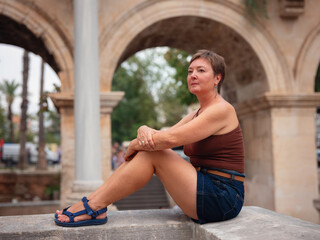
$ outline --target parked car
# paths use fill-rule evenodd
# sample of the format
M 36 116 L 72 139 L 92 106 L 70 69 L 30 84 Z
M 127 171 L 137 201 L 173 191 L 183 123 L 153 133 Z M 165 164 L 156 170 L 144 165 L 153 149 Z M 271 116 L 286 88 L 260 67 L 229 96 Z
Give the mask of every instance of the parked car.
M 7 166 L 9 166 L 17 164 L 19 159 L 20 144 L 10 143 L 4 143 L 2 149 L 2 162 Z M 36 164 L 38 159 L 38 148 L 36 144 L 30 143 L 26 143 L 27 156 L 29 165 L 30 164 Z M 46 158 L 48 162 L 48 164 L 53 164 L 58 162 L 58 153 L 53 152 L 51 151 L 47 148 L 45 148 Z
M 316 151 L 317 155 L 318 167 L 320 167 L 320 151 L 319 147 Z

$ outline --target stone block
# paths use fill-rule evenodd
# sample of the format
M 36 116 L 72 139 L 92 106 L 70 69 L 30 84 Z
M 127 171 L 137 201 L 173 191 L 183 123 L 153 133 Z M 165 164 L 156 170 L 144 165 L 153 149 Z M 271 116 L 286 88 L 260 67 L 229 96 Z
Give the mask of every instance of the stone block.
M 225 240 L 229 239 L 246 240 L 268 239 L 269 240 L 275 239 L 280 240 L 298 240 L 304 239 L 313 240 L 319 239 L 320 233 L 320 226 L 312 223 L 288 216 L 276 213 L 272 211 L 257 207 L 245 207 L 241 212 L 238 217 L 228 221 L 203 225 L 195 227 L 195 235 L 197 240 L 208 239 L 214 239 Z
M 163 210 L 114 211 L 108 214 L 109 220 L 107 224 L 98 226 L 71 228 L 64 228 L 55 225 L 53 214 L 20 216 L 0 217 L 0 238 L 4 240 L 16 240 L 21 239 L 26 240 L 30 239 L 34 240 L 41 239 L 75 239 L 79 240 L 86 239 L 115 239 L 119 240 L 132 239 L 188 239 L 205 240 L 212 239 L 227 240 L 231 239 L 244 240 L 268 239 L 287 240 L 299 240 L 303 239 L 314 240 L 319 239 L 320 233 L 320 226 L 318 225 L 295 218 L 283 215 L 258 207 L 244 207 L 239 216 L 231 220 L 220 222 L 200 225 L 193 222 L 180 211 L 171 209 Z

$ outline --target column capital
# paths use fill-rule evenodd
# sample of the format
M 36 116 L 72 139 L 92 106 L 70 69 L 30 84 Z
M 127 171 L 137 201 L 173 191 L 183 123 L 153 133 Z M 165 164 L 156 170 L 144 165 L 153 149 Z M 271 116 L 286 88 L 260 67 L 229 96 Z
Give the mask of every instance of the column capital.
M 242 102 L 235 104 L 235 108 L 239 117 L 254 113 L 258 111 L 263 110 L 274 108 L 311 108 L 315 107 L 320 106 L 320 93 L 307 93 L 303 94 L 283 93 L 272 93 L 268 92 L 253 99 Z
M 124 92 L 118 91 L 114 91 L 116 92 L 100 92 L 100 114 L 111 114 L 113 110 L 118 104 L 123 97 L 124 96 Z
M 124 92 L 118 91 L 114 92 L 100 92 L 100 114 L 111 114 L 114 108 L 118 105 L 119 101 L 123 98 L 124 94 Z M 74 106 L 74 93 L 72 92 L 59 92 L 55 93 L 50 93 L 49 96 L 53 102 L 58 111 L 62 108 L 73 108 Z
M 57 93 L 52 93 L 48 94 L 48 95 L 54 104 L 59 113 L 60 112 L 60 108 L 73 108 L 74 103 L 74 93 L 72 92 L 55 92 Z

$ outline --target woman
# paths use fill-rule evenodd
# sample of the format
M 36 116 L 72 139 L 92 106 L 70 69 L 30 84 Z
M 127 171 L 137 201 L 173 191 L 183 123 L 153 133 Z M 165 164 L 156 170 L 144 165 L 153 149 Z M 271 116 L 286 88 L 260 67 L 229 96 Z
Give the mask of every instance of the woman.
M 238 215 L 243 205 L 244 193 L 243 181 L 244 177 L 244 156 L 242 135 L 236 113 L 233 107 L 221 97 L 220 91 L 225 75 L 225 63 L 223 58 L 215 53 L 205 50 L 200 50 L 192 57 L 188 70 L 188 86 L 191 93 L 197 96 L 200 104 L 199 110 L 192 112 L 171 128 L 165 131 L 158 131 L 143 125 L 138 130 L 137 138 L 131 141 L 125 155 L 125 161 L 104 184 L 88 197 L 69 208 L 56 212 L 56 224 L 64 226 L 76 226 L 107 223 L 106 206 L 135 192 L 147 184 L 153 174 L 157 175 L 171 196 L 184 213 L 200 224 L 230 219 Z M 191 164 L 184 160 L 170 148 L 174 147 L 184 145 L 184 151 L 190 158 Z

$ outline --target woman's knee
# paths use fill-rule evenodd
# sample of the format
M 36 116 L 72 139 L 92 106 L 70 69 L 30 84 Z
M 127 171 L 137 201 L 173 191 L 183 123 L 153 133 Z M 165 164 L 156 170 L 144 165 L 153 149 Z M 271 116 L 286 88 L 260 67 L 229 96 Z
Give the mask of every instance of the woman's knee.
M 164 149 L 166 150 L 150 151 L 139 151 L 137 154 L 137 156 L 147 158 L 153 158 L 151 159 L 159 157 L 168 156 L 172 150 L 168 149 Z
M 171 154 L 174 153 L 172 150 L 168 149 L 164 150 L 154 151 L 141 151 L 137 153 L 136 157 L 140 159 L 147 160 L 145 161 L 149 161 L 154 165 L 158 165 L 159 162 L 163 162 L 167 159 L 170 159 L 170 156 L 174 156 Z

